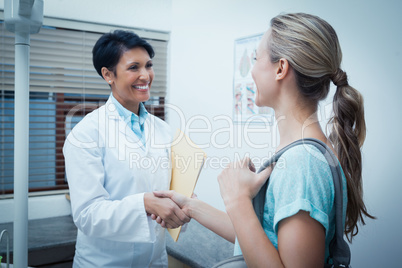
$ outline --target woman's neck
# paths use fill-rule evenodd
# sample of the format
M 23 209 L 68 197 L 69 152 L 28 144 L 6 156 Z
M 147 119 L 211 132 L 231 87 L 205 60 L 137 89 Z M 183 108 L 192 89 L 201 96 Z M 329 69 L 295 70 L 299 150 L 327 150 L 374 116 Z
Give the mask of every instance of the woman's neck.
M 273 106 L 278 127 L 280 142 L 276 150 L 278 151 L 287 145 L 297 140 L 304 138 L 313 138 L 318 139 L 328 144 L 326 137 L 320 126 L 317 114 L 317 104 L 309 101 L 304 97 L 301 94 L 292 70 L 285 79 L 281 80 L 277 90 L 278 94 L 275 102 Z
M 276 150 L 278 151 L 287 145 L 297 140 L 304 138 L 315 138 L 327 143 L 327 140 L 322 130 L 318 120 L 317 113 L 311 109 L 301 109 L 297 106 L 289 106 L 289 108 L 281 111 L 276 111 L 276 118 L 279 132 L 280 142 Z

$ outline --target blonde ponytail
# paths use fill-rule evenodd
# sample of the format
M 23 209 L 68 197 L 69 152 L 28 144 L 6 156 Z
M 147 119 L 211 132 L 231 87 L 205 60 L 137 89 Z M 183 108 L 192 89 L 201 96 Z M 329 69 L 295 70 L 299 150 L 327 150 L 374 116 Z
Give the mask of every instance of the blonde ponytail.
M 363 96 L 355 89 L 348 84 L 346 73 L 339 69 L 332 78 L 333 83 L 338 87 L 334 96 L 333 107 L 334 116 L 330 119 L 329 124 L 333 125 L 329 138 L 337 153 L 348 183 L 348 198 L 347 215 L 345 227 L 345 231 L 350 241 L 358 232 L 358 221 L 365 225 L 364 216 L 374 218 L 367 210 L 363 200 L 362 177 L 362 159 L 360 150 L 364 142 L 366 133 L 366 128 L 364 116 L 364 111 Z

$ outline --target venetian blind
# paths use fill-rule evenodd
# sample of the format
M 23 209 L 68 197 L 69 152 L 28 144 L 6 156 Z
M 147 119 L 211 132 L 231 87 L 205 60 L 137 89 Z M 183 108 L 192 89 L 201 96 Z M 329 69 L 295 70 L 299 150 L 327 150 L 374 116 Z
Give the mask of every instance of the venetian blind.
M 30 59 L 30 91 L 35 92 L 71 93 L 88 94 L 110 94 L 110 88 L 97 73 L 94 68 L 92 62 L 92 48 L 102 33 L 96 33 L 83 31 L 62 29 L 44 26 L 38 34 L 31 35 Z M 14 91 L 14 46 L 15 38 L 13 33 L 9 32 L 5 29 L 5 24 L 1 21 L 1 46 L 2 90 Z M 156 75 L 152 85 L 151 92 L 151 96 L 166 96 L 166 91 L 167 41 L 151 40 L 146 40 L 153 46 L 156 55 L 153 60 L 154 68 Z
M 50 26 L 43 26 L 38 34 L 31 35 L 30 48 L 30 102 L 29 129 L 30 133 L 29 144 L 29 191 L 67 189 L 62 148 L 66 135 L 71 127 L 84 117 L 89 112 L 103 104 L 110 93 L 110 88 L 106 83 L 96 72 L 92 64 L 92 48 L 97 40 L 103 33 L 117 28 L 104 26 L 90 27 L 84 23 L 74 23 L 80 27 L 92 30 L 69 29 L 55 26 L 59 21 Z M 12 193 L 14 161 L 18 161 L 13 158 L 14 135 L 14 34 L 6 30 L 4 22 L 0 20 L 0 168 L 0 195 Z M 145 105 L 149 111 L 160 117 L 164 118 L 164 98 L 166 94 L 167 64 L 167 40 L 154 39 L 151 32 L 145 32 L 147 37 L 133 30 L 150 43 L 156 52 L 153 61 L 155 76 L 151 90 L 151 98 Z M 74 108 L 73 118 L 68 118 Z M 97 33 L 93 28 L 102 30 Z

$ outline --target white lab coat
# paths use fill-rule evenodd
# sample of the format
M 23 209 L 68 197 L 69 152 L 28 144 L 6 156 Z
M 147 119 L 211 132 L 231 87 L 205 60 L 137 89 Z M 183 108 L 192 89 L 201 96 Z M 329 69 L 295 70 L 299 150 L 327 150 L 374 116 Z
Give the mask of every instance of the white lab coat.
M 153 115 L 149 114 L 144 126 L 144 132 L 146 139 L 145 150 L 141 142 L 130 128 L 120 117 L 114 105 L 109 98 L 106 104 L 88 115 L 79 123 L 75 127 L 67 137 L 63 150 L 65 158 L 67 178 L 70 190 L 73 220 L 78 229 L 75 258 L 73 267 L 167 267 L 167 256 L 165 246 L 165 230 L 161 227 L 147 215 L 144 206 L 144 193 L 156 190 L 169 190 L 171 172 L 169 159 L 170 153 L 171 131 L 166 123 Z

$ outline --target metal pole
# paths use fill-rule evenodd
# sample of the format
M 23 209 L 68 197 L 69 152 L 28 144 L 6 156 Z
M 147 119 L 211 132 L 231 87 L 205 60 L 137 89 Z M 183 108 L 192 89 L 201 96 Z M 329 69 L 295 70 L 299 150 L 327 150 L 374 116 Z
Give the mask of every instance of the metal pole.
M 13 253 L 14 267 L 19 268 L 26 268 L 28 265 L 28 180 L 29 156 L 29 64 L 30 42 L 30 33 L 15 31 L 15 90 L 14 147 L 14 238 L 14 249 Z
M 6 253 L 7 261 L 6 268 L 9 268 L 10 258 L 9 240 L 9 233 L 6 229 L 2 231 L 0 235 L 0 243 L 1 243 L 3 236 L 6 235 Z
M 14 101 L 15 105 L 14 120 L 14 233 L 14 252 L 13 263 L 15 268 L 26 268 L 28 265 L 28 190 L 29 158 L 29 65 L 30 43 L 30 34 L 39 32 L 43 19 L 43 0 L 6 0 L 4 5 L 5 17 L 5 25 L 8 30 L 15 33 L 15 90 Z

